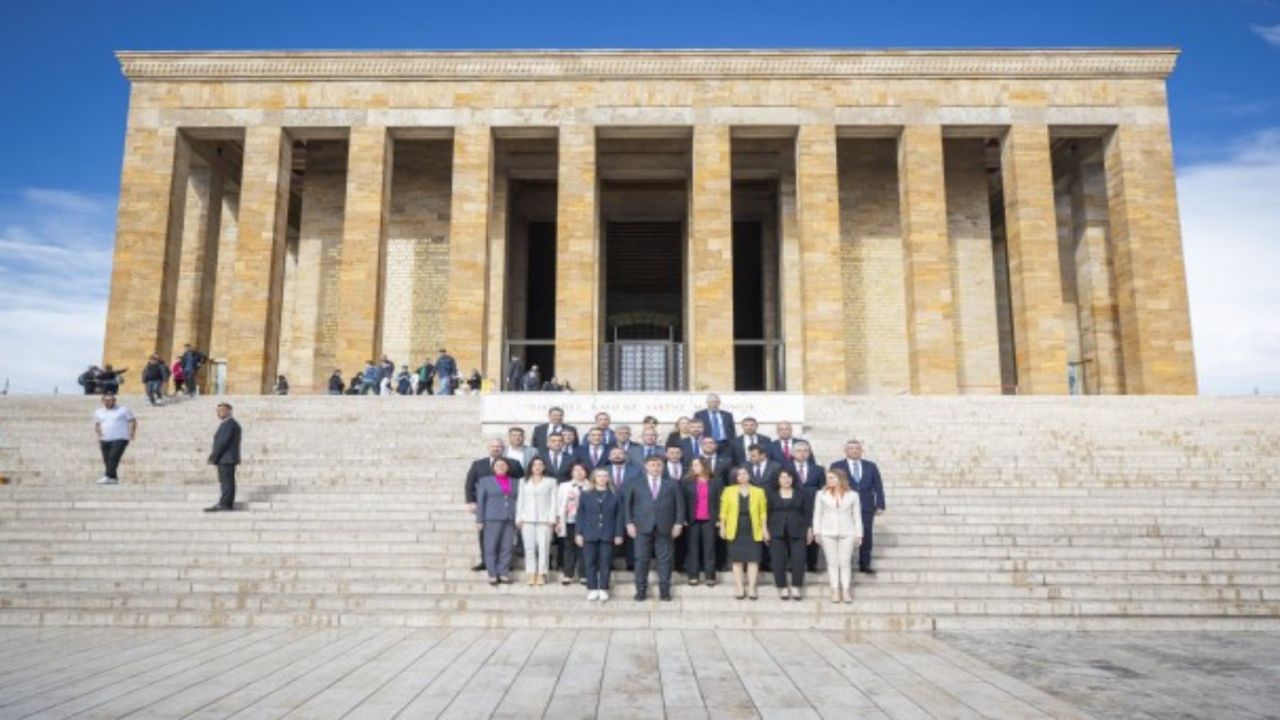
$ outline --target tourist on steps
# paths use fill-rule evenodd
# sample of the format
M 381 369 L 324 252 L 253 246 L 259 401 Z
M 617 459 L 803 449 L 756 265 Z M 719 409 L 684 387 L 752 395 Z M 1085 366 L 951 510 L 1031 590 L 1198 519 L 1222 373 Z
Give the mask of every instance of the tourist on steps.
M 608 470 L 601 469 L 591 474 L 591 489 L 581 494 L 574 525 L 576 543 L 585 556 L 586 577 L 588 589 L 587 601 L 606 602 L 609 598 L 611 568 L 614 548 L 622 545 L 624 519 L 621 499 L 612 489 Z M 574 468 L 575 475 L 581 470 L 585 471 L 585 465 L 577 464 Z
M 477 529 L 481 531 L 484 554 L 484 565 L 488 572 L 490 585 L 509 584 L 519 487 L 517 477 L 512 475 L 512 461 L 499 456 L 492 464 L 492 474 L 478 480 L 475 492 L 475 514 Z
M 217 467 L 218 477 L 220 485 L 220 497 L 218 503 L 205 509 L 206 512 L 232 511 L 234 507 L 236 488 L 236 467 L 240 462 L 241 428 L 237 421 L 232 417 L 232 406 L 226 402 L 218 403 L 216 410 L 220 423 L 214 438 L 212 451 L 207 462 Z
M 136 436 L 137 422 L 131 410 L 125 406 L 117 404 L 117 397 L 113 394 L 104 394 L 101 402 L 103 407 L 97 409 L 94 414 L 95 430 L 104 463 L 104 473 L 96 482 L 101 485 L 118 484 L 118 466 L 128 445 Z
M 724 490 L 720 504 L 720 535 L 728 544 L 728 559 L 731 564 L 735 583 L 737 599 L 741 600 L 748 597 L 752 600 L 758 599 L 757 584 L 764 539 L 764 527 L 767 515 L 767 503 L 764 490 L 753 483 L 752 473 L 746 467 L 738 467 L 732 473 L 734 484 Z
M 547 474 L 547 465 L 540 457 L 534 457 L 530 463 L 526 477 L 520 481 L 515 520 L 516 528 L 520 531 L 525 552 L 525 570 L 529 585 L 544 585 L 549 568 L 550 538 L 556 519 L 556 479 Z
M 832 602 L 852 603 L 852 560 L 854 548 L 861 543 L 863 534 L 861 506 L 858 493 L 850 489 L 848 476 L 841 469 L 829 469 L 825 476 L 825 486 L 815 497 L 812 531 L 821 544 L 826 562 Z

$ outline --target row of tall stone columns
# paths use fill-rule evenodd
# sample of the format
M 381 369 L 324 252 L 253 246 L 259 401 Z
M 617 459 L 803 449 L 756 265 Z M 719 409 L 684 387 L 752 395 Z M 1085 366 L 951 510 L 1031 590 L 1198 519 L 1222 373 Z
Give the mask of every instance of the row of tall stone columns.
M 209 341 L 198 320 L 226 289 L 217 251 L 218 222 L 189 198 L 189 184 L 222 185 L 219 173 L 192 180 L 189 145 L 174 128 L 150 128 L 131 123 L 127 136 L 105 353 L 105 361 L 136 366 L 154 351 L 172 354 L 177 338 Z M 1123 388 L 1136 393 L 1190 393 L 1196 391 L 1168 127 L 1119 127 L 1107 139 L 1104 165 L 1110 240 L 1088 239 L 1085 258 L 1109 254 L 1113 275 L 1084 284 L 1095 295 L 1113 290 L 1118 315 Z M 836 125 L 814 123 L 796 129 L 794 172 L 781 177 L 781 323 L 786 346 L 787 390 L 818 394 L 848 392 L 840 216 Z M 965 344 L 957 337 L 957 281 L 949 218 L 942 126 L 908 124 L 898 135 L 899 210 L 903 249 L 910 390 L 917 394 L 956 394 L 964 383 Z M 1049 394 L 1066 392 L 1066 357 L 1049 127 L 1018 124 L 1006 129 L 1001 149 L 1013 342 L 1020 393 Z M 266 393 L 274 379 L 278 359 L 292 142 L 284 127 L 246 127 L 230 301 L 224 328 L 229 392 Z M 454 128 L 447 292 L 443 341 L 463 369 L 480 368 L 491 378 L 502 374 L 503 312 L 491 306 L 504 277 L 494 203 L 505 195 L 495 174 L 493 129 L 477 125 Z M 734 382 L 732 295 L 731 127 L 701 124 L 693 128 L 687 290 L 690 389 L 731 389 Z M 602 326 L 600 283 L 582 280 L 599 276 L 600 248 L 597 128 L 586 124 L 559 127 L 556 307 L 556 371 L 584 391 L 596 387 Z M 392 142 L 388 127 L 358 126 L 349 129 L 345 208 L 342 224 L 336 364 L 350 372 L 377 355 L 381 347 Z M 216 285 L 190 280 L 215 264 L 219 269 Z M 210 242 L 179 241 L 200 225 Z

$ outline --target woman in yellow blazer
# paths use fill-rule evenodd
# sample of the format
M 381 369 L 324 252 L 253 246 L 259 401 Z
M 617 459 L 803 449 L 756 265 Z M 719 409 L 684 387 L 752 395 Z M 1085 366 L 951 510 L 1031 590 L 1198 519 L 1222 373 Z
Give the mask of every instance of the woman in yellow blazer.
M 720 533 L 722 538 L 728 542 L 728 558 L 731 563 L 739 601 L 749 596 L 751 600 L 758 600 L 756 589 L 767 515 L 767 504 L 764 490 L 752 484 L 750 471 L 741 467 L 732 472 L 733 483 L 723 491 L 720 506 Z M 744 569 L 748 590 L 744 590 Z

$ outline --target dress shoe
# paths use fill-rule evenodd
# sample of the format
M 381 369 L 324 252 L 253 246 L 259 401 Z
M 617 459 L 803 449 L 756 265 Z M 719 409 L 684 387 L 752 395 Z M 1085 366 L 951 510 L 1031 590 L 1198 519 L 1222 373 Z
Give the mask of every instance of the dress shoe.
M 643 591 L 636 591 L 634 598 L 635 601 L 643 601 L 647 600 L 647 592 Z
M 204 509 L 204 512 L 220 512 L 226 509 L 219 505 L 214 505 L 216 506 L 211 506 Z
M 672 601 L 673 597 L 669 591 L 660 593 L 659 599 L 664 602 L 668 602 Z
M 876 575 L 876 571 L 868 566 L 863 568 L 859 568 L 859 572 L 865 574 L 872 575 Z
M 471 567 L 471 570 L 477 572 L 484 571 L 486 568 L 485 564 L 482 562 Z

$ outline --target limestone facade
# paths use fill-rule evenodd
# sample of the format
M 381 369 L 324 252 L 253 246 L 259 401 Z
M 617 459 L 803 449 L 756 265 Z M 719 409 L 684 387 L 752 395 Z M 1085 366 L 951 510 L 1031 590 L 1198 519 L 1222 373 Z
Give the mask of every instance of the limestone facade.
M 1196 391 L 1165 87 L 1178 53 L 1169 49 L 1012 51 L 674 51 L 309 53 L 121 52 L 118 56 L 132 84 L 104 362 L 133 367 L 154 351 L 171 358 L 189 341 L 210 353 L 227 392 L 260 393 L 285 373 L 296 392 L 322 392 L 334 367 L 346 377 L 382 354 L 412 368 L 446 346 L 465 371 L 501 378 L 509 354 L 540 343 L 556 374 L 584 390 L 607 389 L 606 354 L 621 321 L 608 313 L 610 248 L 614 223 L 667 223 L 684 243 L 663 269 L 635 264 L 640 282 L 661 283 L 664 271 L 679 275 L 676 322 L 685 388 L 733 390 L 759 373 L 771 389 L 821 394 L 1117 393 L 1182 394 Z M 553 337 L 535 337 L 524 304 L 540 302 L 555 316 Z M 553 243 L 535 248 L 527 217 L 554 231 Z M 772 266 L 768 272 L 734 263 L 735 248 Z M 682 203 L 629 202 L 628 198 L 684 198 Z

